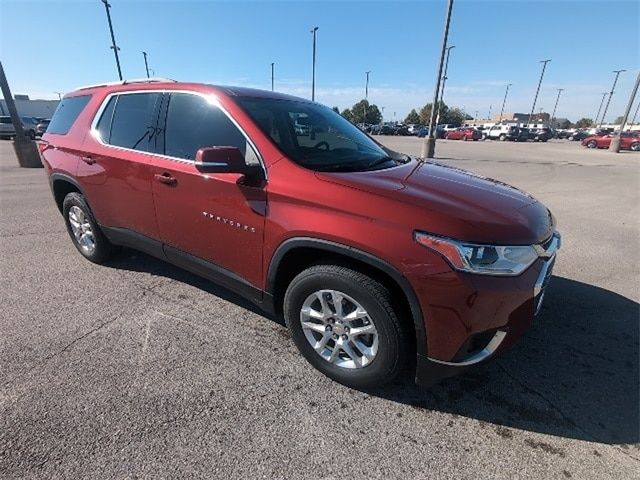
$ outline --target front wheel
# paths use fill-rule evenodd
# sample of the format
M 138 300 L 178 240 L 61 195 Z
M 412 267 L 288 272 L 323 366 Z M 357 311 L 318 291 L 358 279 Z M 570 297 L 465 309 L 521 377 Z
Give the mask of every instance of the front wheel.
M 83 195 L 76 192 L 71 192 L 65 197 L 63 203 L 63 213 L 66 226 L 70 237 L 75 247 L 85 258 L 94 263 L 100 264 L 106 261 L 114 252 L 114 247 L 103 234 L 94 218 L 92 213 Z
M 501 141 L 505 141 L 506 139 L 506 135 L 502 134 L 497 138 Z
M 586 144 L 587 148 L 591 148 L 592 149 L 597 148 L 597 142 L 595 140 L 591 140 Z
M 305 358 L 317 369 L 335 381 L 356 389 L 365 389 L 380 386 L 395 379 L 402 370 L 410 344 L 407 330 L 393 307 L 391 294 L 385 286 L 360 272 L 336 265 L 316 265 L 305 270 L 294 278 L 287 289 L 284 300 L 284 317 L 296 346 Z
M 630 150 L 633 151 L 640 151 L 640 142 L 635 142 L 630 145 Z

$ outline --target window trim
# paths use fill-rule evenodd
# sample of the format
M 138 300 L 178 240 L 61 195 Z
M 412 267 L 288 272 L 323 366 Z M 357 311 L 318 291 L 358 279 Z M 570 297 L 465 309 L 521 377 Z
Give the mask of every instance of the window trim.
M 131 94 L 152 93 L 159 93 L 164 94 L 179 93 L 188 94 L 201 97 L 214 106 L 220 109 L 242 134 L 258 159 L 264 173 L 265 180 L 267 180 L 267 170 L 262 155 L 252 140 L 241 125 L 236 121 L 222 104 L 214 93 L 206 93 L 193 91 L 182 89 L 141 89 L 136 90 L 128 90 L 111 92 L 103 99 L 92 120 L 90 128 L 90 134 L 94 140 L 103 146 L 113 149 L 158 157 L 181 163 L 191 164 L 195 165 L 195 160 L 180 158 L 154 152 L 142 151 L 105 143 L 96 127 L 111 98 L 115 96 Z M 158 127 L 158 118 L 156 118 L 155 123 Z

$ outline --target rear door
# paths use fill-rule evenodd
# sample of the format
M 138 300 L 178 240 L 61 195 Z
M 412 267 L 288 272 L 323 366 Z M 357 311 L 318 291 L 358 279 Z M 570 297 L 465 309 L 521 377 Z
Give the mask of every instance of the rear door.
M 163 93 L 138 91 L 117 93 L 106 98 L 97 114 L 92 127 L 92 134 L 87 136 L 83 145 L 84 155 L 79 165 L 77 174 L 89 199 L 96 218 L 104 226 L 122 229 L 124 234 L 137 233 L 149 238 L 158 240 L 159 236 L 156 221 L 151 186 L 152 155 L 156 150 L 156 125 L 159 106 L 163 97 Z
M 259 181 L 250 185 L 239 182 L 239 174 L 209 174 L 198 172 L 194 161 L 197 150 L 203 147 L 230 146 L 239 148 L 249 164 L 259 163 L 257 153 L 241 130 L 211 98 L 193 93 L 170 93 L 163 106 L 159 124 L 161 133 L 158 139 L 163 156 L 153 159 L 153 190 L 158 227 L 167 254 L 173 261 L 216 271 L 224 277 L 216 280 L 230 278 L 256 286 L 262 285 L 262 251 L 263 231 L 267 205 L 266 181 Z

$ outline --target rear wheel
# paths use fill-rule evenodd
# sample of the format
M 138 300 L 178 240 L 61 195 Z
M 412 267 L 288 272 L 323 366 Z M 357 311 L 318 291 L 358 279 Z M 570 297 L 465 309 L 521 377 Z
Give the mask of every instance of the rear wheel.
M 379 386 L 392 380 L 398 376 L 405 362 L 409 343 L 409 338 L 406 328 L 401 322 L 392 304 L 391 294 L 385 286 L 360 272 L 336 265 L 318 265 L 306 269 L 294 278 L 287 289 L 284 300 L 284 316 L 296 346 L 305 358 L 317 369 L 334 380 L 351 387 L 365 389 Z
M 506 136 L 505 134 L 501 134 L 498 138 L 500 141 L 504 141 L 506 140 Z
M 82 194 L 75 192 L 70 192 L 65 198 L 63 202 L 63 213 L 68 232 L 74 245 L 81 254 L 91 262 L 100 264 L 106 261 L 114 252 L 114 247 L 103 234 L 94 218 L 92 213 Z
M 594 140 L 590 140 L 586 145 L 587 147 L 592 149 L 597 148 L 597 142 Z
M 630 145 L 630 150 L 635 151 L 640 151 L 640 142 L 635 142 Z

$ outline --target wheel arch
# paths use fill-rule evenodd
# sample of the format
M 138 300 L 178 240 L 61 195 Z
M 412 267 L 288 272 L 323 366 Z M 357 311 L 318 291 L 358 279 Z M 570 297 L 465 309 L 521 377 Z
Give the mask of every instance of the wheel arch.
M 416 354 L 426 355 L 426 335 L 422 312 L 419 301 L 409 281 L 394 267 L 387 262 L 371 254 L 352 247 L 331 241 L 307 237 L 298 237 L 286 240 L 278 247 L 273 255 L 267 272 L 266 285 L 266 292 L 273 297 L 275 313 L 282 313 L 282 303 L 286 289 L 290 282 L 299 272 L 312 265 L 330 262 L 351 267 L 371 276 L 390 288 L 394 297 L 399 296 L 403 306 L 412 319 L 415 341 Z
M 68 193 L 77 192 L 84 196 L 84 193 L 78 182 L 68 175 L 61 173 L 53 173 L 50 177 L 50 183 L 56 204 L 56 205 L 62 214 L 62 207 L 64 199 Z

